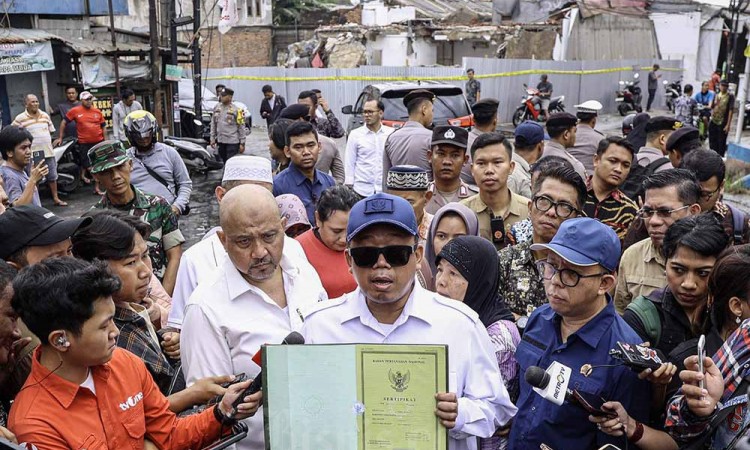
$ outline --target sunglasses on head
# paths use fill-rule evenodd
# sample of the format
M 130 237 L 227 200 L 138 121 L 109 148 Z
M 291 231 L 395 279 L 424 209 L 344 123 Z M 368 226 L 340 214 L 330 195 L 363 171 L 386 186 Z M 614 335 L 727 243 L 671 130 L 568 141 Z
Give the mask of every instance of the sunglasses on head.
M 416 250 L 416 246 L 400 245 L 393 246 L 377 247 L 362 247 L 350 248 L 348 251 L 353 260 L 354 264 L 360 267 L 365 268 L 374 266 L 382 253 L 387 263 L 393 267 L 400 267 L 407 264 L 412 254 Z

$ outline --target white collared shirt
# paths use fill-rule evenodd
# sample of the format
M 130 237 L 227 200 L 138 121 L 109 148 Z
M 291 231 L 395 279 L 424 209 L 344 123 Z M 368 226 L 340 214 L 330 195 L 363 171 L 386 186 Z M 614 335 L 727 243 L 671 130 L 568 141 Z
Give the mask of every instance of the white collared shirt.
M 201 241 L 192 246 L 182 254 L 178 271 L 172 300 L 172 304 L 168 319 L 168 325 L 181 330 L 184 317 L 184 310 L 192 293 L 203 280 L 209 279 L 215 270 L 220 266 L 227 254 L 216 233 L 222 227 L 215 227 L 207 232 Z M 283 253 L 292 260 L 307 263 L 307 259 L 301 246 L 297 241 L 285 236 Z
M 351 131 L 347 141 L 346 153 L 345 184 L 353 186 L 354 191 L 363 196 L 368 196 L 382 191 L 383 165 L 383 155 L 386 138 L 395 130 L 382 124 L 378 131 L 374 132 L 365 125 Z
M 393 325 L 380 325 L 366 306 L 364 294 L 358 289 L 335 300 L 311 307 L 311 312 L 306 315 L 302 333 L 309 344 L 338 343 L 418 344 L 449 345 L 449 390 L 458 395 L 458 415 L 455 428 L 449 431 L 449 450 L 473 450 L 478 448 L 475 436 L 488 437 L 494 434 L 497 427 L 504 425 L 514 416 L 517 410 L 510 400 L 499 371 L 494 349 L 486 330 L 475 312 L 461 302 L 451 300 L 426 290 L 415 281 L 414 288 L 400 316 Z
M 265 343 L 279 343 L 292 331 L 300 331 L 302 324 L 302 309 L 320 301 L 328 299 L 317 274 L 311 265 L 288 256 L 285 250 L 280 263 L 288 308 L 282 308 L 263 291 L 247 282 L 226 255 L 210 279 L 202 281 L 190 297 L 185 313 L 181 338 L 181 355 L 184 375 L 189 386 L 204 377 L 245 373 L 249 379 L 255 377 L 261 368 L 252 361 L 253 356 Z M 263 413 L 259 412 L 245 421 L 250 430 L 247 437 L 236 445 L 238 450 L 264 450 Z

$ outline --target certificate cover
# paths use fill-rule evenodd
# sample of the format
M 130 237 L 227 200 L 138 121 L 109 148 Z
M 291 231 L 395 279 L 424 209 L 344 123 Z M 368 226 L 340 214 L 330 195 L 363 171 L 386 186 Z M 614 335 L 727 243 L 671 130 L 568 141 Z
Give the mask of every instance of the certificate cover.
M 267 450 L 447 450 L 447 432 L 434 413 L 436 405 L 435 393 L 448 391 L 447 346 L 357 344 L 353 345 L 300 345 L 296 346 L 268 345 L 263 353 L 265 438 Z

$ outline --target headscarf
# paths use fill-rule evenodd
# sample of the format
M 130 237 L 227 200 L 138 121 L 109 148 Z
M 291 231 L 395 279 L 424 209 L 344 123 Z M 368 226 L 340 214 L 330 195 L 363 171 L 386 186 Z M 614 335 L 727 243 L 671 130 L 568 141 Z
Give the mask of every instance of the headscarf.
M 476 236 L 460 236 L 446 243 L 435 261 L 436 266 L 442 258 L 453 265 L 457 270 L 468 282 L 468 286 L 463 302 L 477 313 L 484 326 L 487 327 L 500 320 L 514 321 L 514 317 L 508 306 L 499 296 L 499 257 L 494 245 L 489 240 Z
M 633 120 L 633 128 L 626 138 L 626 140 L 634 146 L 636 153 L 643 147 L 646 145 L 647 139 L 646 126 L 650 118 L 649 113 L 637 113 Z
M 479 236 L 479 228 L 478 219 L 475 213 L 467 207 L 458 203 L 448 203 L 439 209 L 435 214 L 432 220 L 425 245 L 425 249 L 424 258 L 427 260 L 433 279 L 436 272 L 435 257 L 436 257 L 434 249 L 433 242 L 438 226 L 441 220 L 446 213 L 452 213 L 456 214 L 463 219 L 467 229 L 467 235 L 475 236 Z
M 281 217 L 287 219 L 285 230 L 297 224 L 304 224 L 311 227 L 306 210 L 301 200 L 295 194 L 284 194 L 276 197 L 276 201 L 280 211 Z

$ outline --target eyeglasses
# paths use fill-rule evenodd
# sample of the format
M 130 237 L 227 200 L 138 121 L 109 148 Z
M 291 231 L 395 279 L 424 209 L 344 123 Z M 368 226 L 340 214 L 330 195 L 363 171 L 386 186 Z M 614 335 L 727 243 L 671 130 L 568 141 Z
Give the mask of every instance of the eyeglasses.
M 554 206 L 556 215 L 562 218 L 566 218 L 570 216 L 579 210 L 567 202 L 556 202 L 546 196 L 537 196 L 532 199 L 535 208 L 542 212 L 546 212 Z
M 715 194 L 719 192 L 721 188 L 721 186 L 719 186 L 716 190 L 712 191 L 707 191 L 701 190 L 700 195 L 701 199 L 706 201 L 712 198 Z
M 412 254 L 416 250 L 416 246 L 396 245 L 395 246 L 375 247 L 361 247 L 349 248 L 348 251 L 356 266 L 365 268 L 374 266 L 382 253 L 387 263 L 393 267 L 401 267 L 407 264 Z
M 638 213 L 642 218 L 649 219 L 655 214 L 660 218 L 665 219 L 671 217 L 672 213 L 685 209 L 689 207 L 689 204 L 679 208 L 671 209 L 661 208 L 655 209 L 643 207 Z
M 582 278 L 588 278 L 599 277 L 607 274 L 609 272 L 603 272 L 587 275 L 582 275 L 571 269 L 558 269 L 547 261 L 545 260 L 540 260 L 536 262 L 536 266 L 543 279 L 547 280 L 551 280 L 555 275 L 559 273 L 560 280 L 563 285 L 571 288 L 576 287 Z

